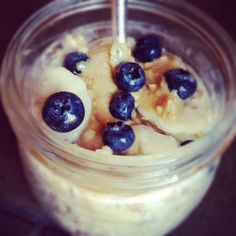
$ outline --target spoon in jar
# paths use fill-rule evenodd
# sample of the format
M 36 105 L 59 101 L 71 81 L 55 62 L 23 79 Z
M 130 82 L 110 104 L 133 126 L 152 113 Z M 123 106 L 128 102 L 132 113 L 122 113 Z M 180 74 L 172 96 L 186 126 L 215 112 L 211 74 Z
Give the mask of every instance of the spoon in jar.
M 112 0 L 112 26 L 113 42 L 125 43 L 126 41 L 126 35 L 127 17 L 127 4 L 128 0 Z

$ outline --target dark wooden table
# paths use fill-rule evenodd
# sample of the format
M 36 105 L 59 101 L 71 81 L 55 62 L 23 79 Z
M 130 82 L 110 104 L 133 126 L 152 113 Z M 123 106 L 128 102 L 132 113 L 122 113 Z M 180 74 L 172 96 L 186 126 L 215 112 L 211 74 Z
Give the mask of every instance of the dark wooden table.
M 18 158 L 19 155 L 17 150 L 15 137 L 12 131 L 1 106 L 0 107 L 0 206 L 0 235 L 3 236 L 62 236 L 68 235 L 53 224 L 43 212 L 33 198 L 23 175 Z M 234 141 L 223 157 L 222 162 L 213 185 L 201 204 L 181 226 L 168 236 L 236 236 L 236 141 Z M 16 30 L 26 18 L 43 5 L 50 1 L 42 0 L 22 0 L 20 1 L 2 1 L 0 4 L 0 63 L 4 54 L 7 45 Z M 235 6 L 236 0 L 227 1 L 219 0 L 188 0 L 209 14 L 223 26 L 236 41 L 236 15 Z

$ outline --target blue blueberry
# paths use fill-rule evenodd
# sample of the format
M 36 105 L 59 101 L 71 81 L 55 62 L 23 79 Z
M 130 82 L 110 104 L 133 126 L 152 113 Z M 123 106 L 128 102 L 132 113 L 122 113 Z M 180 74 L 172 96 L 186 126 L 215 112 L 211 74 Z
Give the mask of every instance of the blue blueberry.
M 113 151 L 118 153 L 127 150 L 133 144 L 135 139 L 135 135 L 133 130 L 131 126 L 125 124 L 121 121 L 119 121 L 115 123 L 108 123 L 106 128 L 104 129 L 103 134 L 103 143 L 111 148 Z
M 197 83 L 195 79 L 191 73 L 181 68 L 177 68 L 177 69 L 172 70 L 165 73 L 165 77 L 168 87 L 170 91 L 174 89 L 177 90 L 177 93 L 180 98 L 184 100 L 192 96 L 195 92 L 197 88 Z
M 136 63 L 131 62 L 127 62 L 120 65 L 118 67 L 116 71 L 115 77 L 118 88 L 124 91 L 130 92 L 134 92 L 137 91 L 143 87 L 145 83 L 145 75 L 144 71 L 140 65 Z
M 137 61 L 145 63 L 146 62 L 150 62 L 160 57 L 161 55 L 162 49 L 162 45 L 160 40 L 158 36 L 151 34 L 149 34 L 144 36 L 139 39 L 138 40 L 134 49 L 133 54 L 135 58 Z
M 68 54 L 67 54 L 64 61 L 64 67 L 70 71 L 74 74 L 77 75 L 81 73 L 81 69 L 79 69 L 79 63 L 88 61 L 89 59 L 89 58 L 86 54 L 79 52 L 72 52 Z
M 131 115 L 135 107 L 135 100 L 133 96 L 130 93 L 126 92 L 121 92 L 115 95 L 114 95 L 110 103 L 110 107 L 109 108 L 112 115 L 117 118 L 125 121 L 131 119 Z
M 59 132 L 68 132 L 76 128 L 81 124 L 83 120 L 85 115 L 85 111 L 83 103 L 79 97 L 73 93 L 61 91 L 56 93 L 49 96 L 44 105 L 42 112 L 42 117 L 46 124 L 53 130 Z

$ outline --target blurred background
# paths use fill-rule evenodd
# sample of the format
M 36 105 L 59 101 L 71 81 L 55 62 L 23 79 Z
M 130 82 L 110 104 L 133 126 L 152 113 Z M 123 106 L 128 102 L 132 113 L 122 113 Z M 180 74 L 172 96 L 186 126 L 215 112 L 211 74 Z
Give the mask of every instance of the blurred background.
M 22 172 L 18 157 L 19 156 L 14 135 L 7 120 L 1 105 L 0 106 L 0 203 L 0 236 L 70 236 L 53 224 L 39 207 L 30 192 L 27 184 Z M 224 155 L 221 164 L 214 182 L 207 195 L 199 206 L 183 224 L 168 236 L 236 236 L 236 141 L 234 141 Z M 7 46 L 14 33 L 21 24 L 35 11 L 42 6 L 49 2 L 49 0 L 22 0 L 18 1 L 1 1 L 0 6 L 0 62 L 1 62 Z M 187 0 L 207 13 L 219 23 L 231 36 L 236 42 L 236 14 L 235 12 L 236 0 L 230 0 L 226 1 L 220 0 Z M 184 0 L 175 0 L 179 2 Z

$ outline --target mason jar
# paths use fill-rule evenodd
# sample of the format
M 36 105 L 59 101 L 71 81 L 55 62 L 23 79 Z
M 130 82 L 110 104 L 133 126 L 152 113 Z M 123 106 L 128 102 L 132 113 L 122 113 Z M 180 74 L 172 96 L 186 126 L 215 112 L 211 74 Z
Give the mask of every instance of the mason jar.
M 32 76 L 32 71 L 38 58 L 42 57 L 46 49 L 56 40 L 74 29 L 80 30 L 85 36 L 90 41 L 105 37 L 110 37 L 112 33 L 111 24 L 110 1 L 102 0 L 57 0 L 42 8 L 27 20 L 15 35 L 10 44 L 4 58 L 1 73 L 1 96 L 4 107 L 17 138 L 23 167 L 33 193 L 47 213 L 61 226 L 73 235 L 110 236 L 128 236 L 132 235 L 149 236 L 161 236 L 171 231 L 183 221 L 198 204 L 206 193 L 213 180 L 223 152 L 228 146 L 235 135 L 236 85 L 235 81 L 236 73 L 235 45 L 232 40 L 222 28 L 206 15 L 198 9 L 185 2 L 156 0 L 152 1 L 130 0 L 128 7 L 128 35 L 134 37 L 148 33 L 154 33 L 159 35 L 166 49 L 176 54 L 194 68 L 202 79 L 208 91 L 214 116 L 214 123 L 212 129 L 202 138 L 180 148 L 171 154 L 164 154 L 140 156 L 122 156 L 116 155 L 110 156 L 81 148 L 74 144 L 62 142 L 47 134 L 44 128 L 31 113 L 29 108 L 41 75 Z

